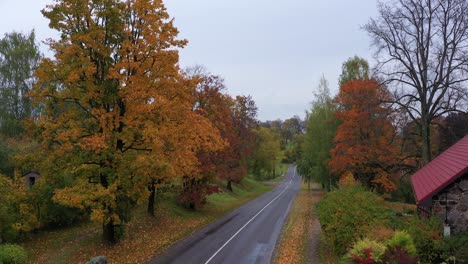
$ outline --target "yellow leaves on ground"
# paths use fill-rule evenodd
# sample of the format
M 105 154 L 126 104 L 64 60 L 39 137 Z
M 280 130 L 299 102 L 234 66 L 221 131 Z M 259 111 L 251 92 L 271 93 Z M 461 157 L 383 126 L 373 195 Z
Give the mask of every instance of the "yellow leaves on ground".
M 308 192 L 306 184 L 302 184 L 301 190 L 297 196 L 292 207 L 286 224 L 282 233 L 280 243 L 276 250 L 275 263 L 280 264 L 292 264 L 307 263 L 310 255 L 316 255 L 317 252 L 308 252 L 311 250 L 318 250 L 318 248 L 311 248 L 310 245 L 313 244 L 317 245 L 317 243 L 311 243 L 312 240 L 318 240 L 319 236 L 313 236 L 314 220 L 318 217 L 314 216 L 315 205 L 319 200 L 322 194 L 321 192 L 313 191 Z

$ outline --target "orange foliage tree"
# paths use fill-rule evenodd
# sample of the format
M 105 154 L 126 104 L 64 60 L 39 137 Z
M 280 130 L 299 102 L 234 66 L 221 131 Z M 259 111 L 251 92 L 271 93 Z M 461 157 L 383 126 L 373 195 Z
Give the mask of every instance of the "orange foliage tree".
M 350 173 L 364 184 L 378 188 L 379 190 L 387 192 L 395 190 L 396 186 L 390 179 L 390 173 L 396 162 L 398 153 L 395 134 L 396 130 L 392 123 L 390 110 L 382 105 L 381 101 L 389 96 L 386 90 L 378 85 L 376 81 L 372 80 L 352 80 L 345 83 L 340 87 L 340 91 L 335 101 L 338 105 L 338 109 L 335 113 L 336 117 L 342 122 L 338 128 L 334 140 L 335 146 L 331 151 L 331 159 L 329 163 L 331 171 L 339 175 Z
M 200 82 L 195 90 L 194 110 L 208 118 L 219 131 L 221 136 L 227 144 L 222 150 L 214 152 L 200 151 L 199 156 L 202 166 L 202 170 L 207 179 L 211 179 L 215 178 L 226 181 L 226 186 L 228 190 L 232 191 L 232 182 L 239 182 L 248 174 L 248 167 L 247 160 L 253 151 L 249 148 L 253 135 L 252 129 L 256 123 L 256 107 L 254 102 L 248 97 L 244 97 L 240 96 L 235 99 L 225 93 L 225 89 L 224 80 L 220 77 L 206 72 L 201 68 L 190 69 L 195 78 L 199 78 Z
M 32 95 L 36 103 L 44 106 L 45 110 L 37 124 L 41 132 L 42 150 L 50 156 L 60 157 L 60 170 L 73 177 L 70 186 L 56 191 L 53 198 L 57 202 L 65 205 L 92 210 L 91 218 L 102 222 L 105 240 L 116 242 L 129 215 L 128 210 L 137 202 L 150 196 L 153 187 L 162 180 L 185 176 L 196 178 L 199 174 L 199 161 L 196 154 L 200 150 L 216 151 L 224 146 L 219 134 L 207 119 L 192 109 L 194 81 L 183 78 L 178 67 L 178 48 L 182 48 L 187 41 L 177 39 L 178 32 L 160 0 L 58 0 L 43 10 L 44 16 L 50 20 L 50 27 L 61 32 L 61 39 L 49 41 L 50 48 L 55 52 L 55 59 L 43 59 L 36 73 L 38 82 L 33 89 Z M 44 169 L 40 174 L 47 178 L 52 172 Z

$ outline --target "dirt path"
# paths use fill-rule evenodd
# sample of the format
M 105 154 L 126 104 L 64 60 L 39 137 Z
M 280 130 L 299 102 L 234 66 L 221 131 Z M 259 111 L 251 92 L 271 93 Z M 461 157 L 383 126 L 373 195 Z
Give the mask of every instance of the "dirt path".
M 314 213 L 311 215 L 313 216 L 312 221 L 311 234 L 309 243 L 308 258 L 308 263 L 315 264 L 320 263 L 319 251 L 321 231 L 321 227 L 316 213 L 315 212 L 315 204 L 322 198 L 324 194 L 324 190 L 317 188 L 320 186 L 315 185 L 311 192 L 312 197 L 311 202 L 313 203 L 313 207 Z
M 320 200 L 324 193 L 319 187 L 319 185 L 313 184 L 311 190 L 308 191 L 306 184 L 302 184 L 300 193 L 297 196 L 292 206 L 287 223 L 283 229 L 280 242 L 276 249 L 274 264 L 288 264 L 319 263 L 320 233 L 320 226 L 315 211 L 315 205 Z

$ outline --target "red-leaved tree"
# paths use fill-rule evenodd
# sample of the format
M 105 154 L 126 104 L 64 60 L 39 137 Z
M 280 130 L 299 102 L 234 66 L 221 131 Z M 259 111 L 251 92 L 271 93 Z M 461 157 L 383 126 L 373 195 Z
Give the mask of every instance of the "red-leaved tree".
M 395 142 L 396 138 L 395 136 L 396 130 L 392 123 L 391 112 L 381 104 L 382 100 L 387 98 L 389 95 L 386 90 L 378 85 L 376 81 L 372 80 L 352 80 L 345 83 L 340 87 L 340 91 L 335 101 L 338 105 L 338 111 L 335 112 L 336 116 L 342 123 L 338 128 L 334 140 L 335 146 L 331 151 L 331 158 L 329 165 L 332 172 L 341 175 L 348 173 L 352 173 L 356 179 L 360 180 L 364 184 L 370 187 L 375 187 L 382 191 L 387 192 L 395 190 L 396 186 L 390 179 L 390 174 L 395 163 L 398 152 Z

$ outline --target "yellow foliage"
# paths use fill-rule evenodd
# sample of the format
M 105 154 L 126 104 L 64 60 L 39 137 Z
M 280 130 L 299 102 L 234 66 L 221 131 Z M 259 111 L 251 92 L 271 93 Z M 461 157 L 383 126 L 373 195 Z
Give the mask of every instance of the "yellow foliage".
M 354 177 L 354 175 L 350 172 L 348 171 L 341 176 L 339 180 L 339 186 L 345 187 L 349 187 L 353 186 L 357 184 L 357 182 Z
M 31 195 L 22 181 L 18 181 L 14 182 L 7 177 L 0 174 L 0 200 L 3 206 L 7 206 L 13 208 L 16 214 L 11 225 L 12 229 L 19 232 L 28 232 L 36 229 L 40 227 L 40 223 L 37 217 L 37 212 L 35 208 L 32 204 L 30 200 Z M 0 215 L 0 220 L 2 218 Z

